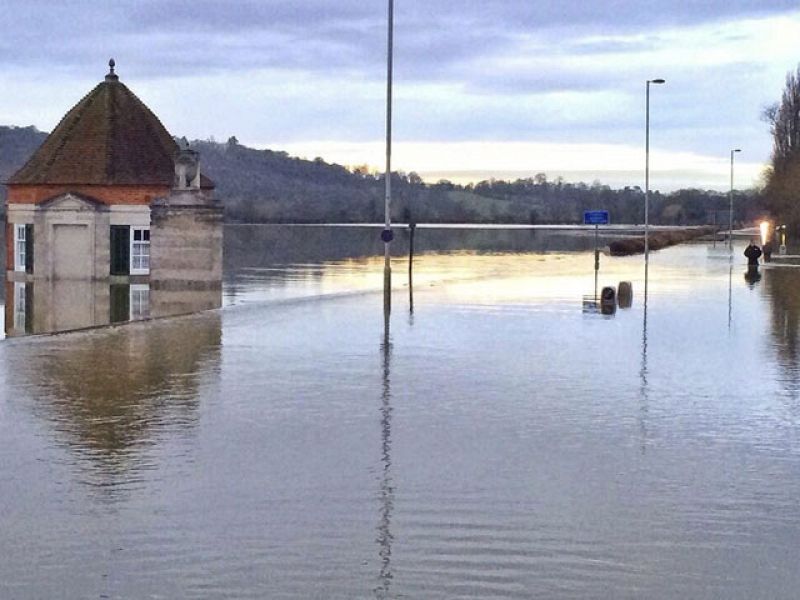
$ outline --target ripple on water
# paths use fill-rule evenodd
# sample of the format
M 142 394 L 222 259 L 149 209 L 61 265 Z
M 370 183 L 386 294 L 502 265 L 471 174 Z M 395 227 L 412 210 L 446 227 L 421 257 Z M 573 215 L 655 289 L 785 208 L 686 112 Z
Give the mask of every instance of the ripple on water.
M 427 255 L 414 264 L 422 281 L 410 316 L 405 289 L 398 289 L 387 337 L 374 277 L 383 266 L 378 258 L 324 265 L 305 257 L 255 267 L 225 285 L 232 300 L 246 305 L 211 315 L 0 346 L 0 480 L 5 481 L 0 499 L 0 598 L 395 598 L 794 598 L 800 585 L 796 541 L 800 532 L 796 326 L 800 312 L 790 283 L 768 273 L 752 290 L 739 275 L 701 259 L 704 247 L 654 253 L 647 331 L 640 302 L 608 319 L 582 314 L 581 298 L 593 285 L 590 255 Z M 642 290 L 640 260 L 602 260 L 608 281 L 631 280 Z

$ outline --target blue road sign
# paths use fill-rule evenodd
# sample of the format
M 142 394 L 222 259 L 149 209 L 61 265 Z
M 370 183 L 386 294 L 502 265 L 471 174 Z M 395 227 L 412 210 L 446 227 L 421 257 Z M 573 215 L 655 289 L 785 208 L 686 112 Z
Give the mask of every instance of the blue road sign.
M 609 214 L 608 210 L 598 210 L 594 211 L 584 211 L 584 225 L 607 225 L 610 223 Z

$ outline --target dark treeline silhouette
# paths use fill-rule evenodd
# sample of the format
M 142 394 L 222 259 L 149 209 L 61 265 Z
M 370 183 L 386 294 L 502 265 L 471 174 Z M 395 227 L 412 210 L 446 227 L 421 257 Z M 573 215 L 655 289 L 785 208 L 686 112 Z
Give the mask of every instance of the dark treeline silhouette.
M 796 71 L 787 74 L 781 100 L 764 110 L 763 118 L 769 125 L 773 140 L 773 148 L 770 167 L 766 174 L 766 184 L 764 192 L 765 202 L 773 215 L 788 225 L 796 235 L 800 235 L 800 203 L 798 199 L 798 189 L 800 189 L 800 65 Z
M 217 183 L 217 195 L 226 202 L 226 219 L 231 222 L 261 223 L 381 222 L 383 218 L 384 192 L 384 175 L 365 166 L 349 168 L 320 159 L 308 160 L 289 156 L 286 152 L 253 149 L 240 144 L 233 136 L 225 144 L 212 141 L 192 141 L 191 146 L 200 152 L 202 169 Z M 643 219 L 644 192 L 637 186 L 614 189 L 602 184 L 569 183 L 560 178 L 549 180 L 544 173 L 514 181 L 490 180 L 468 185 L 460 185 L 444 180 L 428 185 L 415 173 L 392 173 L 393 217 L 394 221 L 541 224 L 581 222 L 583 210 L 609 209 L 613 223 L 641 223 Z M 728 222 L 728 195 L 720 192 L 696 189 L 685 189 L 665 194 L 655 191 L 651 195 L 650 215 L 652 223 L 682 225 L 717 224 L 724 227 Z M 47 135 L 31 127 L 0 127 L 0 180 L 5 180 L 24 163 Z M 761 197 L 757 191 L 736 192 L 734 214 L 735 222 L 746 222 L 761 215 Z M 0 185 L 0 199 L 5 199 L 5 189 Z
M 569 183 L 560 178 L 549 182 L 545 174 L 539 173 L 533 178 L 519 179 L 513 182 L 489 180 L 465 188 L 480 196 L 504 200 L 510 203 L 516 213 L 527 210 L 529 223 L 568 223 L 581 221 L 583 211 L 602 208 L 610 211 L 613 222 L 621 223 L 642 223 L 644 219 L 644 191 L 637 186 L 613 189 L 598 182 L 588 185 L 584 183 Z M 650 218 L 654 224 L 682 225 L 728 224 L 729 195 L 721 192 L 697 189 L 682 189 L 666 194 L 651 190 L 650 203 Z M 734 221 L 741 222 L 753 219 L 760 210 L 759 194 L 753 190 L 734 193 Z
M 290 156 L 286 152 L 250 149 L 231 138 L 225 145 L 208 141 L 192 141 L 191 146 L 200 152 L 202 169 L 216 182 L 218 196 L 225 199 L 227 220 L 237 222 L 272 222 L 301 223 L 343 222 L 378 222 L 383 220 L 383 175 L 373 175 L 363 168 L 350 170 L 340 165 L 330 164 L 319 158 L 310 161 Z M 480 213 L 464 209 L 458 199 L 426 185 L 417 177 L 393 173 L 393 206 L 396 217 L 401 218 L 412 212 L 421 221 L 451 221 L 460 216 L 469 221 L 480 221 Z

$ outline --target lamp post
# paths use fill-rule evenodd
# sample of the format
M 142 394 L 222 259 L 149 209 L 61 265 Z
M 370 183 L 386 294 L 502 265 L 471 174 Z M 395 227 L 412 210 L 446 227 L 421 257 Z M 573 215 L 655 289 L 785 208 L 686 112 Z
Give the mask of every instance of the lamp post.
M 645 233 L 644 237 L 645 241 L 645 268 L 647 269 L 649 262 L 649 197 L 650 193 L 649 186 L 649 150 L 650 128 L 650 84 L 664 84 L 666 80 L 659 78 L 646 81 L 646 154 L 645 177 Z
M 732 235 L 733 213 L 733 201 L 734 179 L 734 154 L 742 151 L 739 148 L 730 150 L 730 181 L 729 204 L 729 241 L 728 239 L 730 253 L 732 253 Z
M 393 40 L 394 0 L 388 0 L 387 64 L 386 127 L 386 157 L 385 180 L 385 222 L 381 237 L 384 243 L 385 256 L 384 275 L 384 310 L 388 315 L 391 305 L 391 282 L 390 243 L 394 237 L 391 228 L 391 161 L 392 139 L 392 100 L 393 78 Z

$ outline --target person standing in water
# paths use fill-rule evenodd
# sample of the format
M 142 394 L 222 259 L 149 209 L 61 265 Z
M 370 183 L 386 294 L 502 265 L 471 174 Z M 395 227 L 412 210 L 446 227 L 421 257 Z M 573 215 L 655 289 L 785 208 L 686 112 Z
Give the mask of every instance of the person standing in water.
M 748 268 L 757 268 L 759 264 L 758 259 L 761 257 L 762 253 L 761 249 L 753 242 L 751 241 L 744 251 L 744 255 L 748 258 Z

